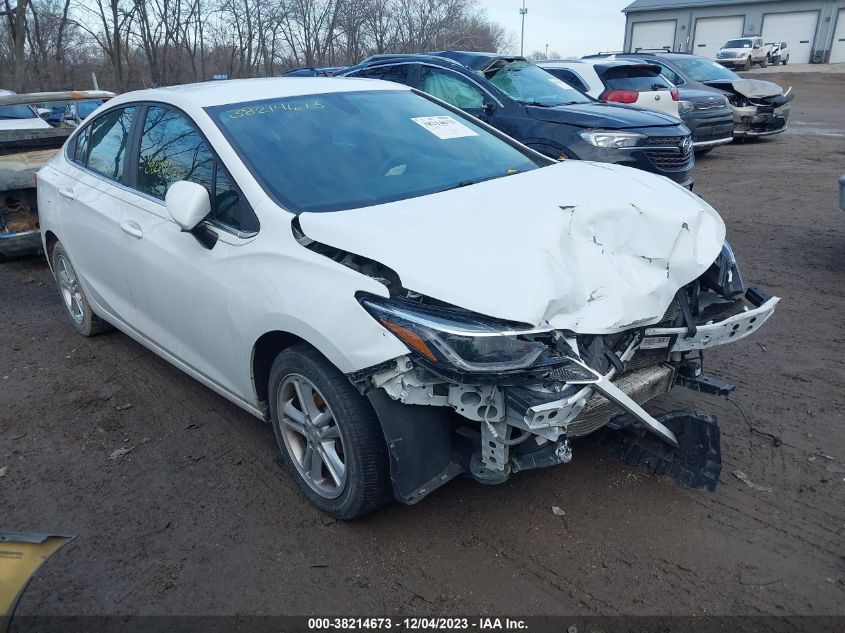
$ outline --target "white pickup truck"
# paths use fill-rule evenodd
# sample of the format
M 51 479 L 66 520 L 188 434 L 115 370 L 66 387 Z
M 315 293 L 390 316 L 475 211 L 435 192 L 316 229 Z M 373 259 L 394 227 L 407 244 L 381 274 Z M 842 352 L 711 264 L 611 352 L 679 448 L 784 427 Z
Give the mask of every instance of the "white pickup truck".
M 758 64 L 762 67 L 767 67 L 770 60 L 771 44 L 764 44 L 761 37 L 746 37 L 729 40 L 716 55 L 716 62 L 727 67 L 749 70 L 753 64 Z

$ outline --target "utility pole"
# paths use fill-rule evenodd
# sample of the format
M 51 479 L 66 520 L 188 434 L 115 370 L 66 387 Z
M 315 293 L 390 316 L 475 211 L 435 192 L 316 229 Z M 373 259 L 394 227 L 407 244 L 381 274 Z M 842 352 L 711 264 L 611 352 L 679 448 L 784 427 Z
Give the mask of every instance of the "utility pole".
M 523 5 L 520 10 L 520 14 L 522 19 L 521 36 L 521 43 L 520 56 L 524 56 L 524 42 L 525 20 L 525 16 L 528 11 L 525 5 L 526 1 L 527 0 L 523 0 Z

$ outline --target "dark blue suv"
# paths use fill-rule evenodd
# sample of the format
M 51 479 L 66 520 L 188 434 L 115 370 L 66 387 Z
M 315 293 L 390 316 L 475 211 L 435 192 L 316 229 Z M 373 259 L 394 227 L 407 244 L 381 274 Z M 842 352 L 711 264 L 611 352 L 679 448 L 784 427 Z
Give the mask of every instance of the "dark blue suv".
M 444 51 L 434 53 L 403 55 L 384 55 L 373 57 L 338 74 L 344 76 L 372 78 L 398 82 L 421 90 L 469 113 L 541 153 L 555 159 L 578 159 L 626 165 L 665 176 L 684 186 L 691 187 L 693 182 L 694 155 L 690 132 L 678 119 L 659 113 L 631 107 L 600 102 L 586 96 L 523 58 L 489 53 Z

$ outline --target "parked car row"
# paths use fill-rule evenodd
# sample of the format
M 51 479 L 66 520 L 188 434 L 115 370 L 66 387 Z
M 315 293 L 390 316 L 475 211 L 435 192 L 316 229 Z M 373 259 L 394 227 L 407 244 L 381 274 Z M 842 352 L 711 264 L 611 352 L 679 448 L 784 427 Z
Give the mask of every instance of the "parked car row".
M 651 62 L 632 60 L 603 58 L 571 61 L 552 61 L 540 62 L 540 66 L 548 72 L 597 98 L 613 101 L 620 100 L 635 106 L 666 110 L 669 105 L 675 116 L 679 116 L 691 133 L 695 152 L 703 153 L 733 140 L 734 132 L 733 116 L 726 98 L 708 89 L 704 90 L 686 85 L 677 86 L 664 77 L 662 66 Z
M 593 55 L 577 60 L 548 60 L 535 65 L 522 58 L 495 54 L 446 51 L 407 55 L 376 55 L 351 68 L 306 68 L 290 71 L 286 76 L 354 76 L 384 79 L 416 87 L 470 113 L 550 157 L 558 159 L 577 158 L 629 165 L 658 173 L 692 186 L 693 154 L 684 150 L 683 129 L 688 130 L 694 151 L 701 154 L 739 138 L 777 134 L 786 130 L 793 95 L 771 82 L 743 79 L 720 63 L 690 54 L 639 50 L 635 53 Z M 754 37 L 735 44 L 750 54 L 780 60 L 786 49 L 782 41 L 777 47 L 759 46 Z M 537 66 L 558 80 L 556 84 L 537 72 Z M 654 116 L 658 113 L 675 119 L 673 125 Z M 636 114 L 634 109 L 651 110 L 650 115 Z M 618 106 L 612 109 L 598 107 L 609 103 Z
M 633 59 L 660 65 L 662 76 L 679 88 L 704 90 L 709 95 L 726 98 L 733 114 L 734 138 L 767 136 L 782 133 L 787 128 L 793 95 L 790 88 L 785 91 L 776 83 L 755 79 L 745 79 L 724 66 L 709 59 L 684 53 L 661 51 L 640 51 L 636 53 L 609 54 L 590 56 L 584 59 Z
M 461 474 L 494 485 L 523 470 L 569 463 L 574 439 L 605 429 L 603 438 L 616 437 L 629 459 L 694 488 L 714 489 L 721 469 L 718 427 L 713 417 L 682 411 L 653 417 L 642 404 L 679 386 L 723 396 L 734 386 L 703 374 L 704 351 L 751 335 L 772 315 L 779 298 L 744 284 L 721 217 L 706 202 L 683 187 L 691 180 L 692 143 L 685 125 L 670 115 L 593 100 L 520 57 L 443 52 L 435 54 L 380 57 L 344 71 L 345 77 L 237 80 L 126 93 L 109 101 L 83 123 L 37 174 L 41 237 L 70 324 L 88 337 L 116 327 L 245 410 L 273 425 L 283 461 L 305 496 L 324 511 L 344 520 L 365 515 L 394 498 L 411 505 Z
M 418 89 L 466 112 L 544 155 L 555 160 L 577 159 L 624 165 L 663 175 L 686 187 L 693 186 L 694 154 L 689 131 L 676 116 L 593 99 L 523 58 L 489 53 L 443 51 L 435 53 L 379 56 L 340 72 L 340 76 L 389 80 Z

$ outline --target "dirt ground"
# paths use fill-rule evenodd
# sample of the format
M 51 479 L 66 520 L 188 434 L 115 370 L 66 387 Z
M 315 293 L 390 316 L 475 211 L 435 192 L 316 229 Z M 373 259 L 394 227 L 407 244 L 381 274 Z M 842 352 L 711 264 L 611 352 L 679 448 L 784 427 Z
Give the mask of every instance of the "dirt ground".
M 570 465 L 519 474 L 499 488 L 458 479 L 413 508 L 394 505 L 361 522 L 334 523 L 308 504 L 278 464 L 272 430 L 117 332 L 88 340 L 71 332 L 45 262 L 35 259 L 0 264 L 0 469 L 0 526 L 26 531 L 73 531 L 80 537 L 46 564 L 24 595 L 19 614 L 438 614 L 461 613 L 598 615 L 603 614 L 845 614 L 845 213 L 837 208 L 836 178 L 845 171 L 845 75 L 769 73 L 766 78 L 795 89 L 792 130 L 775 138 L 724 147 L 699 160 L 695 191 L 722 213 L 746 282 L 759 283 L 784 299 L 773 317 L 756 336 L 707 354 L 707 372 L 737 383 L 735 399 L 756 429 L 780 436 L 782 445 L 751 431 L 732 403 L 679 389 L 649 406 L 653 412 L 685 407 L 718 414 L 722 433 L 723 471 L 716 493 L 695 492 L 626 466 L 588 441 L 577 441 Z M 116 460 L 108 458 L 118 447 L 132 450 Z M 741 470 L 755 488 L 736 477 Z

